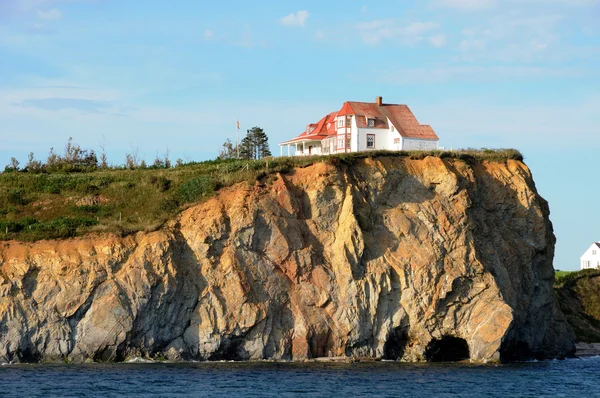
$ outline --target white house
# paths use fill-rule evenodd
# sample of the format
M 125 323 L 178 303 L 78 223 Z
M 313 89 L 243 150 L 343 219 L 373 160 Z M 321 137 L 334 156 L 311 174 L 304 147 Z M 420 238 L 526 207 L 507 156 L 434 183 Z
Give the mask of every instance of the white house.
M 345 102 L 339 111 L 330 113 L 317 122 L 307 126 L 305 131 L 293 139 L 280 143 L 280 155 L 287 155 L 304 156 L 385 149 L 390 150 L 434 150 L 438 148 L 438 137 L 430 125 L 421 125 L 406 105 L 390 104 L 383 104 L 382 97 L 378 97 L 374 103 L 362 102 Z
M 600 268 L 600 242 L 594 242 L 586 251 L 580 258 L 581 264 L 581 269 Z

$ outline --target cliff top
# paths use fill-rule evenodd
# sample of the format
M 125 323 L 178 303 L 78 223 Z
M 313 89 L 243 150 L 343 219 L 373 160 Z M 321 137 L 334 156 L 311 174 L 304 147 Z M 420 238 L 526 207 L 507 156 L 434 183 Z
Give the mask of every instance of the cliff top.
M 572 326 L 578 341 L 585 342 L 600 342 L 600 270 L 594 269 L 587 269 L 581 271 L 569 273 L 565 275 L 556 277 L 555 286 L 555 293 L 558 299 L 558 302 L 570 325 Z
M 166 221 L 191 204 L 205 199 L 221 188 L 245 181 L 251 186 L 259 182 L 267 182 L 272 174 L 293 172 L 294 168 L 325 162 L 337 166 L 348 166 L 363 158 L 392 157 L 419 159 L 431 156 L 474 164 L 478 162 L 504 162 L 510 159 L 522 161 L 522 156 L 517 150 L 486 150 L 459 151 L 423 151 L 399 152 L 381 151 L 309 157 L 291 157 L 273 158 L 253 161 L 237 160 L 194 162 L 168 169 L 102 169 L 85 173 L 48 173 L 8 172 L 0 173 L 0 240 L 12 240 L 33 241 L 43 239 L 66 238 L 90 232 L 110 232 L 122 235 L 143 230 L 148 231 L 157 229 Z

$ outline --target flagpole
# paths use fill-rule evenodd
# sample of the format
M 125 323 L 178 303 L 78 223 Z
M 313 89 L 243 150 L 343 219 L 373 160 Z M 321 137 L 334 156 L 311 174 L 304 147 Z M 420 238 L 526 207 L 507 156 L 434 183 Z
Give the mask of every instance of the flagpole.
M 237 159 L 239 159 L 239 131 L 240 127 L 239 118 L 237 121 L 236 139 L 236 143 Z

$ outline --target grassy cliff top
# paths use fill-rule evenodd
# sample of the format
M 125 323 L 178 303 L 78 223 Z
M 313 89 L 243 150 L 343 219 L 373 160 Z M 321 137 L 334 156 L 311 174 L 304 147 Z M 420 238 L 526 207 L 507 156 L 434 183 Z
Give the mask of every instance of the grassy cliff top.
M 143 230 L 147 231 L 156 229 L 188 205 L 205 199 L 219 189 L 244 181 L 252 184 L 272 173 L 289 172 L 295 167 L 305 167 L 318 162 L 327 162 L 334 165 L 349 165 L 358 159 L 369 157 L 390 156 L 419 159 L 431 156 L 456 159 L 470 163 L 483 161 L 504 162 L 510 159 L 523 160 L 522 156 L 517 150 L 425 151 L 398 152 L 382 151 L 308 157 L 285 157 L 251 161 L 233 160 L 194 162 L 171 168 L 153 169 L 97 169 L 91 172 L 55 173 L 40 172 L 36 173 L 20 171 L 0 173 L 0 240 L 14 239 L 28 241 L 69 237 L 93 231 L 125 234 Z
M 580 271 L 557 275 L 555 282 L 555 292 L 558 302 L 570 325 L 572 326 L 578 341 L 589 342 L 600 342 L 600 270 L 594 269 L 588 269 Z

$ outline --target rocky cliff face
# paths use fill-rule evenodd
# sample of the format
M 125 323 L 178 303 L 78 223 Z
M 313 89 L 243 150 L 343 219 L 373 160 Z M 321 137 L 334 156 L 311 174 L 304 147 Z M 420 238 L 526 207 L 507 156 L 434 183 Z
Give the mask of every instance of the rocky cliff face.
M 131 356 L 163 356 L 173 359 L 299 359 L 332 356 L 376 357 L 413 361 L 469 358 L 475 361 L 562 356 L 574 351 L 573 335 L 555 303 L 552 289 L 554 237 L 547 204 L 537 193 L 528 168 L 520 161 L 468 164 L 459 160 L 428 157 L 420 161 L 396 157 L 380 157 L 337 166 L 319 163 L 250 187 L 245 183 L 223 190 L 210 200 L 190 208 L 159 231 L 124 237 L 90 235 L 79 239 L 32 243 L 5 242 L 0 244 L 0 361 L 28 360 L 121 360 Z

